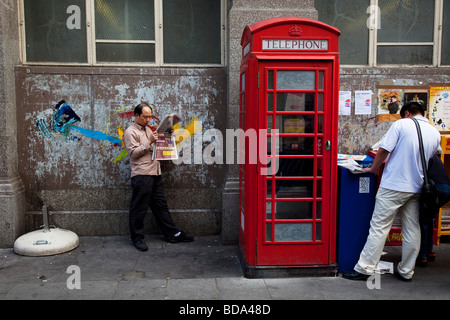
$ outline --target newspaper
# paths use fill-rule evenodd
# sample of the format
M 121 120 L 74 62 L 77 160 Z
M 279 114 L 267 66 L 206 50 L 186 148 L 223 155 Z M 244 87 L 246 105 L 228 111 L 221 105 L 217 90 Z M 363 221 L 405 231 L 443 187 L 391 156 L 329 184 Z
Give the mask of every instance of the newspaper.
M 347 159 L 343 160 L 339 160 L 338 162 L 338 166 L 344 167 L 346 168 L 351 172 L 355 174 L 364 173 L 363 167 L 354 160 L 352 159 Z
M 175 141 L 175 137 L 173 134 L 173 126 L 181 121 L 181 117 L 175 113 L 171 113 L 173 114 L 166 115 L 160 123 L 156 130 L 158 133 L 158 139 L 155 143 L 155 146 L 153 152 L 153 160 L 174 160 L 178 159 L 178 154 L 177 147 Z
M 165 133 L 161 133 L 158 135 L 158 139 L 155 143 L 155 146 L 153 151 L 152 160 L 174 160 L 178 159 L 178 153 L 174 135 L 166 135 Z
M 157 130 L 158 133 L 169 133 L 170 135 L 170 130 L 171 132 L 173 126 L 177 124 L 177 123 L 181 121 L 181 117 L 176 113 L 171 113 L 173 114 L 166 115 L 160 123 L 156 130 Z
M 381 274 L 389 273 L 394 274 L 393 264 L 392 262 L 382 261 L 380 260 L 376 267 L 375 272 Z

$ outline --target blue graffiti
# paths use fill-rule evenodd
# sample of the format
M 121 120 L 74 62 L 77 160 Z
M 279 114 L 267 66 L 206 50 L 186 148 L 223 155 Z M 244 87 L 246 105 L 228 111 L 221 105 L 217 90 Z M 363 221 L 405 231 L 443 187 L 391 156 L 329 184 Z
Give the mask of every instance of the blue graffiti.
M 108 141 L 114 144 L 120 145 L 121 144 L 121 140 L 120 139 L 106 134 L 101 132 L 87 129 L 83 128 L 77 126 L 69 125 L 70 130 L 74 130 L 77 131 L 85 136 L 89 138 Z
M 70 125 L 75 123 L 81 121 L 81 119 L 64 100 L 62 100 L 55 105 L 55 111 L 53 116 L 53 120 L 54 128 L 59 131 L 64 135 L 66 135 L 70 132 L 66 128 L 67 125 Z
M 101 132 L 88 129 L 73 125 L 82 120 L 74 111 L 69 104 L 66 103 L 65 100 L 61 100 L 56 104 L 50 128 L 47 125 L 43 119 L 39 119 L 36 124 L 37 127 L 46 139 L 55 139 L 75 141 L 80 141 L 80 138 L 72 135 L 70 135 L 71 131 L 75 131 L 89 138 L 111 142 L 115 145 L 120 146 L 122 141 L 118 138 L 114 137 Z M 63 137 L 56 135 L 53 133 L 60 133 Z

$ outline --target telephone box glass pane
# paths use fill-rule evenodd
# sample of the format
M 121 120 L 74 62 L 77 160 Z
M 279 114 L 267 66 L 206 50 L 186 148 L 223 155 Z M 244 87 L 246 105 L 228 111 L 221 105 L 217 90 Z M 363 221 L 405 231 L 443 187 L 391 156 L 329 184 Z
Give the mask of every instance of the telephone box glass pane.
M 314 155 L 314 137 L 280 137 L 280 155 Z
M 267 98 L 267 107 L 269 112 L 272 112 L 273 110 L 273 93 L 268 93 Z
M 319 133 L 323 133 L 324 131 L 323 132 L 324 125 L 323 120 L 324 122 L 323 117 L 323 115 L 318 115 L 318 128 L 317 132 Z
M 277 84 L 276 86 L 277 90 L 315 90 L 315 71 L 277 71 Z
M 275 234 L 274 241 L 312 241 L 312 223 L 275 223 Z
M 267 129 L 272 129 L 273 127 L 273 119 L 272 121 L 273 117 L 270 115 L 268 115 L 267 118 Z M 267 154 L 270 154 L 271 149 L 270 146 L 271 144 L 269 143 L 270 141 L 269 142 L 270 136 L 268 139 L 268 151 L 269 153 Z
M 266 226 L 266 241 L 272 241 L 272 225 L 271 223 L 267 223 Z
M 277 93 L 276 110 L 280 112 L 284 111 L 289 112 L 309 112 L 307 111 L 314 112 L 315 110 L 315 93 Z
M 315 133 L 315 115 L 277 115 L 277 127 L 281 133 Z
M 285 159 L 281 158 L 279 161 L 279 169 L 276 175 L 278 177 L 291 177 L 295 176 L 304 177 L 308 176 L 309 177 L 314 177 L 314 159 Z
M 324 95 L 323 93 L 319 93 L 318 96 L 318 104 L 317 108 L 318 112 L 323 112 L 324 104 Z
M 273 81 L 274 77 L 273 79 L 274 72 L 273 70 L 269 70 L 268 73 L 268 90 L 272 90 L 274 88 L 273 85 Z
M 266 194 L 267 198 L 272 198 L 272 180 L 267 179 L 267 189 Z
M 323 160 L 322 158 L 318 158 L 317 161 L 317 176 L 320 177 L 322 176 Z
M 318 86 L 318 90 L 324 90 L 324 71 L 319 71 Z
M 316 223 L 316 241 L 320 241 L 321 239 L 321 223 Z
M 322 203 L 321 201 L 317 201 L 316 210 L 316 219 L 321 219 L 322 217 Z
M 271 220 L 272 218 L 272 205 L 271 207 L 272 202 L 268 201 L 266 201 L 266 218 L 267 220 Z
M 317 197 L 320 198 L 322 197 L 322 182 L 321 180 L 317 180 Z
M 279 155 L 296 155 L 300 156 L 309 155 L 314 155 L 314 137 L 279 137 Z M 272 138 L 268 136 L 267 141 L 267 154 L 271 156 L 272 148 L 271 150 L 272 142 Z M 294 159 L 286 159 L 286 161 L 291 161 Z
M 275 198 L 311 198 L 313 195 L 313 181 L 305 180 L 279 180 L 275 182 Z
M 294 137 L 279 137 L 279 148 L 280 146 L 279 155 L 314 155 L 314 148 L 313 150 L 314 143 L 314 137 L 298 137 L 292 136 Z M 268 145 L 268 155 L 272 154 L 271 153 L 270 145 Z M 268 142 L 269 140 L 271 138 L 268 138 Z
M 313 206 L 313 202 L 303 201 L 279 201 L 275 203 L 275 219 L 280 220 L 295 220 L 308 219 L 312 219 Z

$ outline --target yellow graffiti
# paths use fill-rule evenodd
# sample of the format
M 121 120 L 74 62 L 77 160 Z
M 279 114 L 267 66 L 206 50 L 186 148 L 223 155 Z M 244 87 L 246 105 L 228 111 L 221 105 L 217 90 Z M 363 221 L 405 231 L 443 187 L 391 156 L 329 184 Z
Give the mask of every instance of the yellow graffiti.
M 119 137 L 121 141 L 121 145 L 123 148 L 122 152 L 114 159 L 113 163 L 115 163 L 119 161 L 128 155 L 128 154 L 124 146 L 123 139 L 124 130 L 122 126 L 120 124 L 118 130 Z
M 175 140 L 177 145 L 181 142 L 185 140 L 190 139 L 200 128 L 198 125 L 198 117 L 193 117 L 185 129 L 181 129 L 181 126 L 178 124 L 173 127 L 174 128 Z

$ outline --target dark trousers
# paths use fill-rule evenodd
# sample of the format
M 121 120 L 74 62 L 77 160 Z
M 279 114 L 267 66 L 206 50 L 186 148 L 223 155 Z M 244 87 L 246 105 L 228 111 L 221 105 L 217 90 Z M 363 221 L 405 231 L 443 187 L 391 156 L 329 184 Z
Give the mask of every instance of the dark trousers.
M 419 255 L 419 258 L 425 260 L 427 259 L 427 255 L 433 252 L 433 242 L 434 222 L 434 218 L 438 212 L 438 211 L 433 215 L 425 215 L 421 216 L 419 221 L 421 229 L 421 247 Z M 438 192 L 439 202 L 439 207 L 441 207 L 447 203 L 450 199 L 450 185 L 446 184 L 436 184 L 436 188 Z
M 169 211 L 164 193 L 162 181 L 162 176 L 137 175 L 131 178 L 132 192 L 132 196 L 130 206 L 129 219 L 129 223 L 131 239 L 133 242 L 138 240 L 144 238 L 144 218 L 149 207 L 154 215 L 157 223 L 162 232 L 166 236 L 171 236 L 179 232 L 173 221 Z

